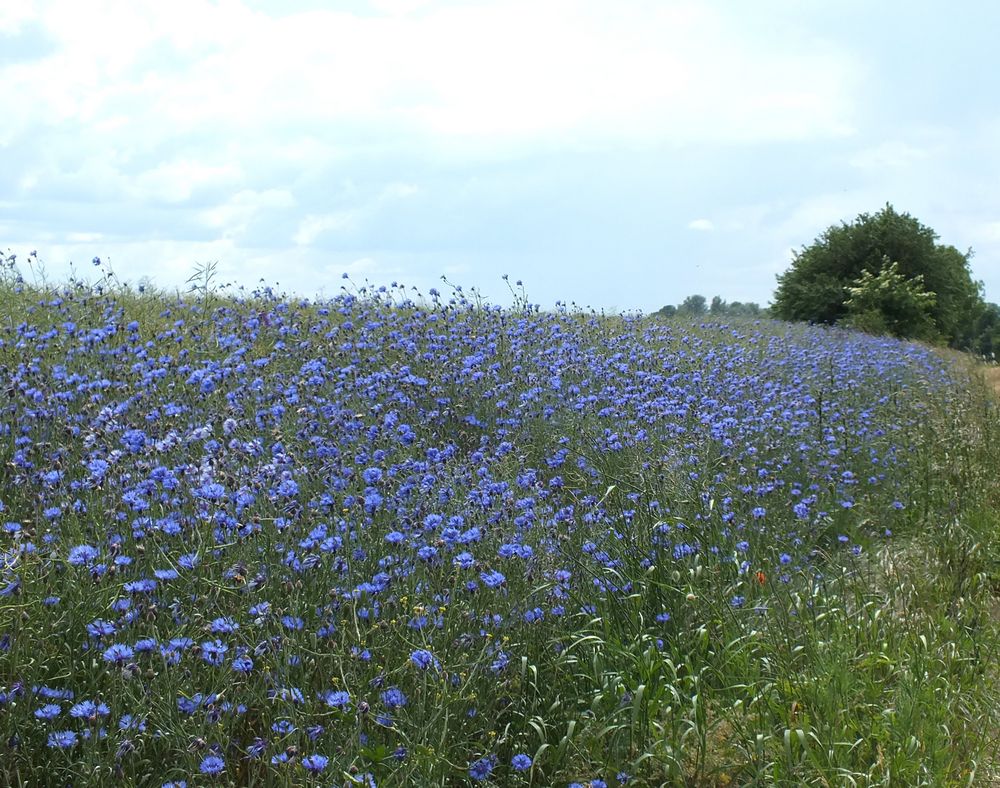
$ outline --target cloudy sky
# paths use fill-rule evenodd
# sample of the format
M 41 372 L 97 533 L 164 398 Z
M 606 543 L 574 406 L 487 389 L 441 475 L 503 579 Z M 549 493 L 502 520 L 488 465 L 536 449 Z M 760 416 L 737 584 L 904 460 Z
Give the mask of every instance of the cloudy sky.
M 982 2 L 738 0 L 373 0 L 352 2 L 275 0 L 3 0 L 0 4 L 0 249 L 39 253 L 51 279 L 64 276 L 70 262 L 85 273 L 94 255 L 110 260 L 120 279 L 182 285 L 198 262 L 217 261 L 223 278 L 253 285 L 260 280 L 303 294 L 337 294 L 344 271 L 357 281 L 439 287 L 441 276 L 503 302 L 503 273 L 524 281 L 530 299 L 550 307 L 556 300 L 601 308 L 654 310 L 694 292 L 766 304 L 792 253 L 828 226 L 890 203 L 937 230 L 944 242 L 975 250 L 973 270 L 991 300 L 1000 300 L 1000 62 L 995 40 L 1000 4 Z

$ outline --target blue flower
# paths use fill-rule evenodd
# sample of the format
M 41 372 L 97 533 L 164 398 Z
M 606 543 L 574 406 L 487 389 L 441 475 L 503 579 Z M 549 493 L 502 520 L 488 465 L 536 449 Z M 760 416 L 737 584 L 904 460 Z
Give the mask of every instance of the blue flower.
M 220 617 L 213 620 L 210 625 L 210 631 L 215 634 L 224 634 L 233 632 L 239 629 L 239 624 L 234 621 L 231 617 Z
M 320 754 L 312 754 L 305 757 L 301 763 L 306 770 L 312 773 L 317 774 L 323 771 L 326 767 L 329 761 L 327 757 Z
M 344 708 L 350 704 L 350 694 L 346 691 L 328 691 L 320 695 L 321 699 L 329 706 L 335 708 Z
M 120 665 L 125 663 L 134 657 L 134 650 L 129 646 L 122 644 L 114 644 L 103 652 L 103 657 L 105 661 Z
M 50 748 L 67 749 L 72 747 L 78 742 L 78 736 L 76 732 L 70 731 L 59 731 L 49 733 L 46 745 Z
M 254 664 L 252 659 L 248 656 L 244 655 L 236 658 L 232 661 L 232 667 L 233 671 L 243 673 L 249 673 L 253 670 Z
M 399 689 L 395 687 L 391 687 L 380 694 L 384 705 L 390 710 L 406 706 L 408 702 L 406 695 Z
M 516 771 L 525 771 L 531 768 L 532 764 L 532 760 L 531 757 L 525 754 L 518 754 L 512 757 L 511 764 L 512 768 Z
M 502 585 L 506 582 L 505 576 L 499 571 L 492 570 L 490 571 L 483 572 L 479 575 L 481 579 L 488 588 L 496 588 Z
M 496 756 L 486 756 L 470 763 L 468 770 L 470 778 L 476 781 L 483 781 L 489 778 L 492 772 L 496 762 Z
M 425 670 L 433 665 L 437 667 L 438 661 L 429 650 L 419 649 L 411 653 L 410 658 L 412 664 L 421 669 Z
M 61 707 L 55 704 L 46 704 L 34 711 L 34 716 L 39 719 L 46 720 L 51 720 L 58 716 L 61 712 Z
M 90 700 L 86 700 L 73 705 L 70 710 L 70 715 L 75 718 L 83 719 L 89 722 L 95 722 L 98 718 L 109 715 L 110 711 L 109 707 L 103 703 L 96 703 Z
M 207 755 L 202 761 L 199 768 L 202 774 L 215 775 L 220 773 L 224 770 L 225 766 L 224 760 L 220 757 L 216 755 Z
M 89 565 L 98 558 L 100 554 L 97 548 L 85 544 L 73 547 L 70 551 L 67 560 L 71 565 L 78 566 Z

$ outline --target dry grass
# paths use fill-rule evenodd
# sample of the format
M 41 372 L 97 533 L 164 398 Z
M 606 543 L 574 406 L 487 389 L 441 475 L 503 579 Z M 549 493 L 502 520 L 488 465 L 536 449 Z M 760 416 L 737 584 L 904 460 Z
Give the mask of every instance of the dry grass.
M 995 393 L 1000 397 L 1000 366 L 992 366 L 984 368 L 984 375 L 988 384 Z

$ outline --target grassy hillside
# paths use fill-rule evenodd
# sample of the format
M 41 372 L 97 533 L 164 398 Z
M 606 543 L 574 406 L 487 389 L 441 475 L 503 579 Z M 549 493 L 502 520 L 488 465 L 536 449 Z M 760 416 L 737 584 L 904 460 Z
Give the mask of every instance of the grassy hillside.
M 985 785 L 996 742 L 999 426 L 997 404 L 978 369 L 924 347 L 839 331 L 760 321 L 690 323 L 483 305 L 456 292 L 412 301 L 401 288 L 349 288 L 329 303 L 289 302 L 267 291 L 222 297 L 206 283 L 184 298 L 81 284 L 39 290 L 8 280 L 0 294 L 0 783 L 12 785 L 461 785 Z

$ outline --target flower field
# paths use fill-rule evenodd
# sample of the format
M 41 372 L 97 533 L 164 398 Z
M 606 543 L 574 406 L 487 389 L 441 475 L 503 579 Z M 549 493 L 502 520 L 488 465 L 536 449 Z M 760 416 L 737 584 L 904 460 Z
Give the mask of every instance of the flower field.
M 0 782 L 6 785 L 851 785 L 978 784 L 994 728 L 996 543 L 990 447 L 999 444 L 995 406 L 964 364 L 916 344 L 766 321 L 694 324 L 530 306 L 493 307 L 459 290 L 412 299 L 403 287 L 348 287 L 328 302 L 286 300 L 269 291 L 164 295 L 85 285 L 39 288 L 7 282 L 0 298 Z

